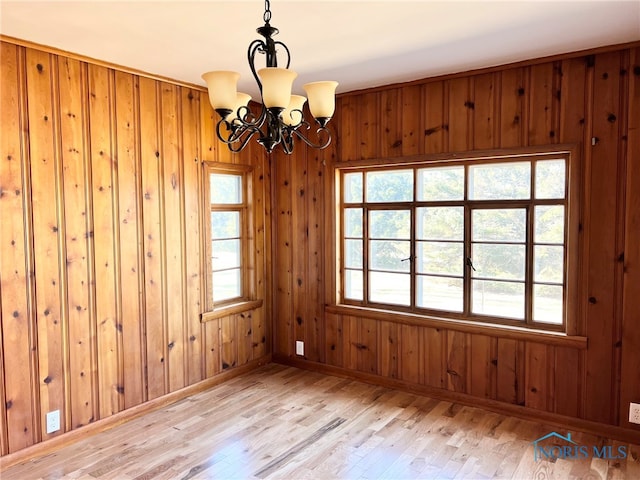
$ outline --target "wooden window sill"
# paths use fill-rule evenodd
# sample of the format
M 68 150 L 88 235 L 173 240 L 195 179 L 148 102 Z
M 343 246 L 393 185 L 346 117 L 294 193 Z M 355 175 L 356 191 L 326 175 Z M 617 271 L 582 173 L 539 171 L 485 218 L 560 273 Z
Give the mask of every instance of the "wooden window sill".
M 226 316 L 241 313 L 259 308 L 263 306 L 263 300 L 256 300 L 242 301 L 240 302 L 222 306 L 211 311 L 205 312 L 201 314 L 201 322 L 205 322 L 217 319 Z
M 587 348 L 587 337 L 566 334 L 566 333 L 506 325 L 482 323 L 473 321 L 435 317 L 411 313 L 399 312 L 391 310 L 378 309 L 341 304 L 325 306 L 325 312 L 334 314 L 356 316 L 377 320 L 451 330 L 474 334 L 478 334 L 496 337 L 537 342 L 545 344 L 583 349 Z

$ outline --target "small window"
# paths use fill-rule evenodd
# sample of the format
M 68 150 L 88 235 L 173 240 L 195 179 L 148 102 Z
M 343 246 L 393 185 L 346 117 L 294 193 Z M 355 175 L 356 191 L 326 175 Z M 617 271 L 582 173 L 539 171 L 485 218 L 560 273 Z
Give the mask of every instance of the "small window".
M 567 317 L 567 292 L 572 288 L 568 271 L 569 246 L 569 190 L 570 154 L 553 152 L 482 158 L 449 159 L 401 166 L 343 167 L 340 171 L 340 265 L 343 303 L 376 308 L 395 309 L 434 316 L 566 331 Z
M 248 230 L 247 177 L 245 169 L 235 169 L 231 166 L 216 167 L 210 166 L 206 169 L 208 173 L 209 207 L 209 234 L 208 244 L 210 272 L 208 279 L 208 308 L 212 309 L 218 306 L 247 299 L 247 234 Z

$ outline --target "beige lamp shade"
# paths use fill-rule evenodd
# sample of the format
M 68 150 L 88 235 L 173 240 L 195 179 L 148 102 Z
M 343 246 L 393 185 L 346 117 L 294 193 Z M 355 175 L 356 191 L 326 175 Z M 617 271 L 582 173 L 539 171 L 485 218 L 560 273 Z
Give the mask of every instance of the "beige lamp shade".
M 291 95 L 290 102 L 287 108 L 282 113 L 282 121 L 287 125 L 291 126 L 295 126 L 299 125 L 302 121 L 303 117 L 302 111 L 304 104 L 307 100 L 306 97 L 298 95 Z
M 214 109 L 233 109 L 237 101 L 237 84 L 240 74 L 232 71 L 212 71 L 201 75 L 207 84 L 210 102 Z
M 225 117 L 225 120 L 230 123 L 234 120 L 238 118 L 238 110 L 242 107 L 246 107 L 251 99 L 251 96 L 245 93 L 238 92 L 236 96 L 236 102 L 234 106 L 231 113 Z M 241 114 L 244 115 L 244 109 Z
M 321 118 L 331 118 L 335 110 L 335 91 L 338 85 L 338 82 L 332 81 L 319 81 L 305 84 L 303 87 L 307 94 L 310 112 L 316 119 Z
M 284 109 L 289 106 L 293 81 L 297 77 L 297 73 L 289 69 L 274 67 L 269 67 L 258 70 L 258 72 L 262 85 L 262 96 L 265 107 L 270 108 L 278 107 Z

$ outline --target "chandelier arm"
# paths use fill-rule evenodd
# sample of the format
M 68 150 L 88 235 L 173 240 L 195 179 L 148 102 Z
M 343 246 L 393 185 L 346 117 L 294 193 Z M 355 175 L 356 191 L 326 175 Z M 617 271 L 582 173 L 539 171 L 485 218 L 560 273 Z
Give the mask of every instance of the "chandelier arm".
M 261 131 L 256 128 L 243 129 L 245 130 L 241 133 L 243 134 L 247 131 L 251 132 L 245 136 L 236 148 L 232 143 L 229 143 L 228 146 L 231 152 L 237 153 L 244 149 L 248 143 L 253 137 L 255 135 Z M 241 136 L 236 139 L 240 141 Z
M 216 124 L 216 133 L 219 140 L 228 146 L 228 147 L 232 152 L 236 153 L 240 151 L 244 148 L 254 135 L 258 134 L 263 135 L 258 127 L 251 125 L 234 126 L 231 130 L 230 135 L 226 139 L 221 132 L 221 124 L 227 124 L 223 118 Z M 239 142 L 238 146 L 233 146 Z
M 262 50 L 263 51 L 267 48 L 266 44 L 260 39 L 255 39 L 257 40 L 252 41 L 248 48 L 247 55 L 249 65 L 253 76 L 258 85 L 260 91 L 262 94 L 262 84 L 256 70 L 255 65 L 255 57 L 256 53 Z
M 286 51 L 287 57 L 287 63 L 285 68 L 289 69 L 291 59 L 291 55 L 289 50 L 288 48 L 283 42 L 279 41 L 275 41 L 273 46 L 277 45 L 281 46 Z
M 314 148 L 323 149 L 327 147 L 331 142 L 331 134 L 330 130 L 326 127 L 319 127 L 316 131 L 316 135 L 318 138 L 318 143 L 314 142 L 307 137 L 300 131 L 300 127 L 304 125 L 306 130 L 310 130 L 310 126 L 308 122 L 302 122 L 299 126 L 294 128 L 288 129 L 292 135 L 294 135 L 301 140 L 310 147 Z M 326 139 L 322 140 L 322 137 L 326 135 Z
M 254 116 L 252 110 L 247 106 L 241 106 L 238 110 L 237 114 L 237 118 L 233 119 L 232 125 L 239 128 L 244 127 L 253 127 L 260 128 L 264 122 L 266 117 L 266 109 L 263 104 L 259 117 Z M 252 117 L 255 120 L 251 120 Z M 241 112 L 245 112 L 244 114 Z

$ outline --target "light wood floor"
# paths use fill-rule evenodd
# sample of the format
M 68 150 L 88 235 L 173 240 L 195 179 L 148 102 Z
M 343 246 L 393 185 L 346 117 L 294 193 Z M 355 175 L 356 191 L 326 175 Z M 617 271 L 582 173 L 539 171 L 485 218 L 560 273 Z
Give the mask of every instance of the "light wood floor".
M 588 458 L 577 460 L 535 461 L 532 441 L 552 431 L 552 427 L 429 398 L 274 364 L 270 364 L 251 373 L 234 379 L 207 391 L 36 460 L 8 469 L 0 475 L 2 480 L 41 478 L 108 479 L 174 479 L 241 478 L 332 479 L 509 478 L 518 479 L 541 478 L 640 479 L 640 446 L 629 446 L 627 459 L 612 461 Z M 612 445 L 614 449 L 624 444 L 573 431 L 572 439 L 582 445 Z

